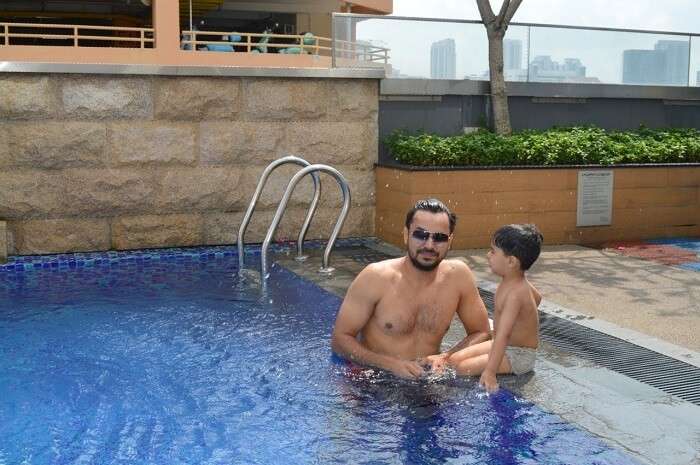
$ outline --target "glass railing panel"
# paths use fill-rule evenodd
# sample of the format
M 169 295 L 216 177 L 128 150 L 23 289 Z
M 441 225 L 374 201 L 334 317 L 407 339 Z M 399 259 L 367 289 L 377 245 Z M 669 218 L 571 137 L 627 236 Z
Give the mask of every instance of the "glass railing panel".
M 643 85 L 667 85 L 686 86 L 688 73 L 689 36 L 637 32 L 548 27 L 536 27 L 532 25 L 530 36 L 529 80 L 536 82 L 568 82 Z
M 700 85 L 700 37 L 681 34 L 582 28 L 559 26 L 552 27 L 511 24 L 504 39 L 504 73 L 507 81 L 515 81 L 678 86 Z M 336 14 L 333 18 L 335 50 L 333 54 L 335 67 L 386 67 L 388 77 L 399 78 L 488 80 L 488 42 L 483 24 L 474 21 L 440 20 L 420 18 L 401 18 L 377 16 Z
M 690 41 L 691 47 L 690 47 L 689 86 L 700 86 L 700 36 L 692 36 Z
M 334 16 L 334 34 L 336 41 L 336 66 L 343 67 L 374 66 L 378 64 L 387 65 L 387 75 L 395 78 L 450 79 L 488 79 L 488 45 L 484 27 L 480 24 L 472 23 L 415 19 L 408 20 L 385 17 L 368 18 L 345 16 Z

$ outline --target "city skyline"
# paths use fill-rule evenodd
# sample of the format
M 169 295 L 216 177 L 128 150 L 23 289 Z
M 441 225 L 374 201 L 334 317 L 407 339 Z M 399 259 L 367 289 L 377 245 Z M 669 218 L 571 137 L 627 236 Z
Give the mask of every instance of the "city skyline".
M 600 82 L 599 78 L 586 76 L 586 68 L 578 57 L 565 57 L 561 63 L 553 59 L 548 55 L 538 55 L 533 58 L 527 67 L 522 67 L 522 42 L 518 40 L 504 40 L 504 74 L 506 81 L 525 81 L 529 80 L 540 82 L 566 82 L 595 83 Z M 465 78 L 474 78 L 489 79 L 489 70 L 487 69 L 479 76 L 465 76 Z
M 624 55 L 626 50 L 653 50 L 668 57 L 670 76 L 656 80 L 658 84 L 685 85 L 689 82 L 688 75 L 693 76 L 689 85 L 696 85 L 696 75 L 700 68 L 700 37 L 693 37 L 691 42 L 688 37 L 659 34 L 632 33 L 621 31 L 603 31 L 567 28 L 510 26 L 504 40 L 504 73 L 507 80 L 517 81 L 536 80 L 556 81 L 556 71 L 560 76 L 560 82 L 595 82 L 615 84 L 623 84 L 624 66 Z M 455 62 L 456 78 L 488 79 L 488 42 L 483 25 L 474 23 L 409 20 L 384 18 L 365 20 L 357 24 L 358 38 L 369 39 L 383 44 L 390 49 L 390 65 L 400 69 L 404 77 L 431 78 L 431 45 L 447 38 L 455 40 L 456 57 Z M 537 56 L 549 56 L 553 63 L 547 71 L 541 66 L 528 77 L 526 72 L 529 58 L 530 65 Z M 579 60 L 580 64 L 566 60 Z M 417 28 L 422 34 L 414 34 Z
M 521 61 L 523 70 L 535 56 L 550 56 L 553 61 L 563 64 L 566 58 L 578 58 L 586 68 L 586 77 L 596 77 L 603 83 L 622 84 L 624 50 L 653 49 L 656 42 L 681 39 L 690 43 L 690 71 L 685 73 L 684 83 L 691 76 L 691 85 L 697 85 L 697 75 L 700 70 L 700 37 L 677 36 L 669 34 L 652 34 L 545 27 L 530 28 L 511 24 L 504 40 L 522 40 Z M 466 23 L 427 21 L 403 21 L 389 17 L 381 21 L 363 21 L 358 24 L 358 37 L 379 40 L 391 49 L 389 62 L 405 76 L 430 78 L 430 44 L 448 37 L 454 38 L 456 43 L 456 77 L 467 76 L 476 79 L 484 79 L 483 73 L 488 67 L 488 43 L 483 25 Z M 651 0 L 639 0 L 632 9 L 627 2 L 620 0 L 583 0 L 576 2 L 563 2 L 559 0 L 529 0 L 521 4 L 512 21 L 564 25 L 675 31 L 700 34 L 700 22 L 695 20 L 700 13 L 700 2 L 680 0 L 665 4 L 663 9 L 658 9 L 658 3 Z M 475 3 L 455 0 L 436 0 L 430 3 L 419 0 L 394 0 L 394 12 L 395 16 L 436 17 L 479 21 L 480 17 Z M 505 67 L 508 59 L 504 41 L 504 73 L 518 80 L 526 80 L 527 76 L 513 68 L 509 72 Z M 528 36 L 532 40 L 527 47 Z

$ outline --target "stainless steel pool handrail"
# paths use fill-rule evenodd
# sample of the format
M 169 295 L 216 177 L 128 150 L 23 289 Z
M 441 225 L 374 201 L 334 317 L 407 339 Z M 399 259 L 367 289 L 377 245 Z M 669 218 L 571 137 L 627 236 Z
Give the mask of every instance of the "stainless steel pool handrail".
M 283 197 L 277 209 L 262 245 L 261 252 L 261 279 L 264 283 L 268 276 L 267 269 L 267 255 L 268 249 L 285 209 L 294 189 L 300 180 L 308 174 L 314 174 L 320 171 L 327 173 L 333 176 L 340 186 L 343 197 L 343 206 L 335 226 L 332 231 L 324 252 L 322 268 L 318 271 L 327 275 L 332 272 L 333 268 L 329 266 L 330 255 L 333 247 L 348 214 L 350 206 L 351 197 L 348 183 L 343 175 L 336 169 L 330 166 L 321 164 L 315 164 L 306 167 L 297 172 L 290 181 Z
M 282 165 L 292 163 L 305 167 L 312 166 L 309 162 L 297 156 L 290 155 L 278 159 L 270 163 L 262 173 L 239 228 L 237 240 L 239 273 L 243 269 L 244 261 L 244 235 L 263 189 L 266 182 L 271 173 L 277 168 Z M 317 208 L 321 192 L 321 188 L 320 179 L 316 171 L 312 175 L 314 186 L 314 194 L 305 220 L 300 231 L 297 242 L 297 260 L 303 260 L 303 241 L 310 225 L 313 216 Z

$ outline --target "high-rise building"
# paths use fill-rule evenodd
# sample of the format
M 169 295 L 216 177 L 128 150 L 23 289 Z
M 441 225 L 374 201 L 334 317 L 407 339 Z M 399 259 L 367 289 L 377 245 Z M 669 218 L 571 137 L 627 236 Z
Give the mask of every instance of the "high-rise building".
M 688 63 L 689 45 L 687 41 L 662 40 L 656 43 L 653 50 L 624 50 L 623 55 L 623 72 L 622 81 L 626 84 L 674 85 L 686 85 L 688 81 Z
M 503 39 L 503 48 L 504 70 L 506 73 L 510 70 L 518 70 L 522 69 L 522 40 Z
M 696 77 L 696 86 L 700 86 L 700 71 L 698 71 Z
M 664 53 L 658 50 L 625 50 L 623 53 L 623 71 L 622 82 L 626 84 L 663 84 L 665 80 L 666 57 Z
M 431 46 L 431 78 L 436 79 L 456 79 L 456 47 L 454 39 L 450 38 L 435 42 Z
M 665 70 L 665 84 L 672 85 L 687 85 L 688 75 L 689 45 L 689 41 L 671 40 L 660 40 L 655 45 L 655 50 L 659 50 L 664 52 L 666 57 Z
M 523 49 L 522 40 L 504 39 L 503 44 L 504 72 L 505 81 L 527 81 L 527 69 L 523 69 Z

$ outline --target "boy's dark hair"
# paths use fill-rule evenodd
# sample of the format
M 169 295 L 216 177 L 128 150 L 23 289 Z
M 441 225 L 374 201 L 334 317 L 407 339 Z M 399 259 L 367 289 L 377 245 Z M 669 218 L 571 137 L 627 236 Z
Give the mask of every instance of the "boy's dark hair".
M 528 270 L 537 259 L 540 253 L 543 240 L 543 236 L 534 224 L 511 224 L 499 228 L 494 234 L 492 242 L 508 256 L 513 256 L 518 258 L 522 271 Z
M 405 225 L 407 229 L 409 229 L 415 214 L 418 210 L 428 211 L 434 213 L 447 213 L 449 220 L 449 227 L 450 235 L 454 230 L 457 219 L 456 215 L 449 210 L 447 206 L 439 200 L 435 199 L 424 199 L 419 201 L 407 212 Z

